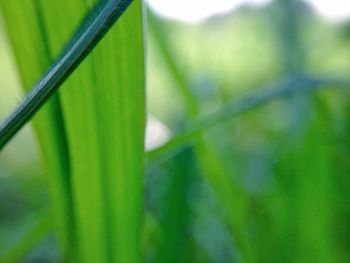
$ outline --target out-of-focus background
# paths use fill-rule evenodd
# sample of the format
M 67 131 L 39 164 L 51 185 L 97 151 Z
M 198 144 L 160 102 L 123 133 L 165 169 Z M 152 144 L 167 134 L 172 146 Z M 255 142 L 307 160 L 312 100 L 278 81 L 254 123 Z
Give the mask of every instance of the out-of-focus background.
M 281 99 L 273 99 L 268 103 L 214 127 L 200 136 L 197 143 L 159 164 L 145 167 L 145 257 L 148 262 L 350 262 L 350 99 L 348 89 L 325 83 L 323 89 Z M 291 90 L 307 78 L 330 80 L 334 83 L 350 80 L 350 3 L 343 0 L 307 0 L 303 1 L 281 0 L 221 0 L 211 1 L 189 0 L 148 0 L 147 94 L 150 117 L 146 142 L 147 151 L 159 147 L 192 119 L 199 116 L 208 116 L 234 99 L 250 94 L 263 94 L 266 89 L 292 79 Z M 48 209 L 48 197 L 34 137 L 27 126 L 6 148 L 0 155 L 0 254 L 22 237 Z M 2 20 L 0 15 L 0 116 L 2 120 L 22 98 L 21 86 Z M 36 246 L 24 262 L 55 262 L 59 260 L 58 242 L 53 235 Z

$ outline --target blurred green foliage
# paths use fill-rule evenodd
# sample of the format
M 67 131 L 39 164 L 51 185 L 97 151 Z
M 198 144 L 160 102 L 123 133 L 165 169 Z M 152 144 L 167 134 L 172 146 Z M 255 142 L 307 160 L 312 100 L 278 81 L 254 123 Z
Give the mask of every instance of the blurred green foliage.
M 144 255 L 147 262 L 350 262 L 350 226 L 350 109 L 348 90 L 334 90 L 330 87 L 326 91 L 304 94 L 281 100 L 275 100 L 268 104 L 199 134 L 196 145 L 188 145 L 171 159 L 145 169 L 145 234 Z M 222 107 L 231 98 L 251 92 L 261 92 L 264 86 L 292 74 L 301 74 L 343 79 L 348 77 L 350 70 L 350 32 L 348 24 L 332 24 L 319 17 L 302 1 L 280 0 L 261 8 L 244 7 L 228 15 L 215 17 L 198 25 L 191 25 L 164 20 L 149 13 L 148 62 L 148 103 L 150 112 L 168 126 L 174 133 L 196 117 L 206 115 Z M 0 209 L 0 247 L 3 252 L 12 246 L 8 236 L 19 239 L 47 209 L 46 192 L 31 137 L 28 132 L 20 137 L 0 156 L 0 194 L 2 202 Z M 3 72 L 13 72 L 5 66 L 12 62 L 7 49 L 0 45 L 1 95 L 0 114 L 9 110 L 5 103 L 20 93 L 9 87 L 17 87 L 16 78 Z M 58 256 L 57 245 L 52 236 L 39 243 L 25 262 L 55 262 Z M 17 140 L 30 145 L 23 148 Z M 1 31 L 1 39 L 5 39 L 5 34 Z M 20 163 L 21 155 L 26 161 Z

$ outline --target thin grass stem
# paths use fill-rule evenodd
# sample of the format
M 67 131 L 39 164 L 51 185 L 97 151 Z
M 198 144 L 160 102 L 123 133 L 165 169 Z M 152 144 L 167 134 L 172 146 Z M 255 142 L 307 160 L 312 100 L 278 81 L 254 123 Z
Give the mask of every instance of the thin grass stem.
M 206 130 L 216 126 L 241 114 L 256 108 L 267 104 L 277 99 L 294 96 L 298 94 L 317 91 L 323 88 L 341 88 L 350 87 L 350 82 L 346 80 L 340 80 L 321 78 L 306 76 L 292 76 L 277 82 L 267 87 L 258 88 L 262 92 L 254 92 L 254 93 L 232 101 L 223 106 L 215 112 L 207 116 L 194 120 L 165 144 L 157 148 L 146 153 L 149 168 L 162 162 L 167 160 L 195 143 L 198 134 Z

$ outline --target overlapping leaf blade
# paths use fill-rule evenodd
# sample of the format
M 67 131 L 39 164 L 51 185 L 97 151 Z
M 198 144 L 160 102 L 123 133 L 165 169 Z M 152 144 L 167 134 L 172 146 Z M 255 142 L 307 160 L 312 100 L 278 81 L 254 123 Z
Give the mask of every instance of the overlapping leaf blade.
M 45 127 L 39 137 L 44 138 L 48 130 L 58 131 L 56 127 L 45 123 L 61 116 L 64 121 L 63 136 L 57 134 L 57 139 L 47 138 L 46 145 L 52 145 L 53 150 L 46 155 L 55 161 L 65 157 L 70 166 L 68 184 L 62 187 L 66 194 L 60 193 L 52 196 L 53 200 L 61 204 L 69 195 L 73 201 L 63 202 L 69 206 L 74 203 L 74 214 L 72 207 L 69 213 L 57 206 L 53 209 L 61 212 L 64 219 L 72 219 L 68 224 L 69 230 L 61 231 L 69 235 L 66 246 L 75 252 L 67 252 L 67 260 L 83 262 L 141 262 L 141 254 L 142 178 L 143 171 L 145 110 L 144 105 L 144 60 L 142 6 L 141 1 L 134 1 L 130 8 L 106 37 L 98 48 L 77 70 L 63 86 L 60 92 L 60 109 L 48 116 L 42 117 Z M 23 75 L 29 79 L 24 85 L 30 87 L 62 50 L 74 31 L 79 25 L 88 11 L 92 8 L 96 1 L 70 1 L 24 1 L 22 8 L 17 7 L 23 3 L 18 1 L 4 1 L 3 5 L 14 45 Z M 32 67 L 38 60 L 42 61 L 38 76 L 32 77 Z M 50 173 L 47 178 L 54 188 L 59 186 Z M 61 147 L 67 151 L 63 154 L 54 149 Z M 58 181 L 65 177 L 62 173 L 57 175 Z M 54 166 L 53 171 L 61 171 Z M 16 22 L 23 19 L 22 24 Z M 35 22 L 28 23 L 25 19 Z M 57 141 L 66 138 L 64 142 Z M 29 45 L 23 46 L 24 41 Z

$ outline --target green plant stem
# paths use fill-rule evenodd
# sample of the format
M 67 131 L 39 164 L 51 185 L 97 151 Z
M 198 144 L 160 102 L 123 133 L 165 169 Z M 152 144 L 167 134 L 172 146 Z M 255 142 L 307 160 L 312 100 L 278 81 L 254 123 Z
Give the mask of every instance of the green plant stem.
M 190 90 L 188 86 L 187 80 L 188 79 L 184 78 L 185 72 L 178 64 L 173 52 L 172 53 L 171 44 L 164 32 L 164 26 L 159 18 L 150 11 L 148 14 L 149 32 L 154 38 L 156 42 L 159 52 L 164 63 L 180 91 L 185 103 L 187 108 L 187 112 L 190 117 L 196 116 L 199 112 L 198 106 L 196 100 Z
M 80 28 L 69 43 L 68 47 L 52 67 L 33 88 L 16 109 L 0 126 L 0 151 L 7 143 L 41 107 L 54 93 L 59 86 L 68 78 L 93 49 L 128 7 L 132 0 L 115 0 L 113 1 L 108 1 L 95 18 L 91 24 L 84 31 Z M 96 10 L 91 11 L 95 14 Z
M 241 114 L 280 98 L 294 96 L 301 93 L 312 92 L 328 87 L 329 88 L 333 88 L 350 87 L 350 82 L 345 80 L 337 80 L 307 77 L 298 77 L 292 76 L 267 87 L 263 87 L 260 93 L 255 92 L 255 93 L 233 101 L 228 103 L 215 112 L 208 116 L 196 119 L 196 121 L 193 121 L 183 130 L 179 132 L 170 140 L 165 144 L 160 147 L 150 151 L 147 154 L 148 165 L 151 167 L 172 157 L 195 142 L 198 134 L 204 131 Z

